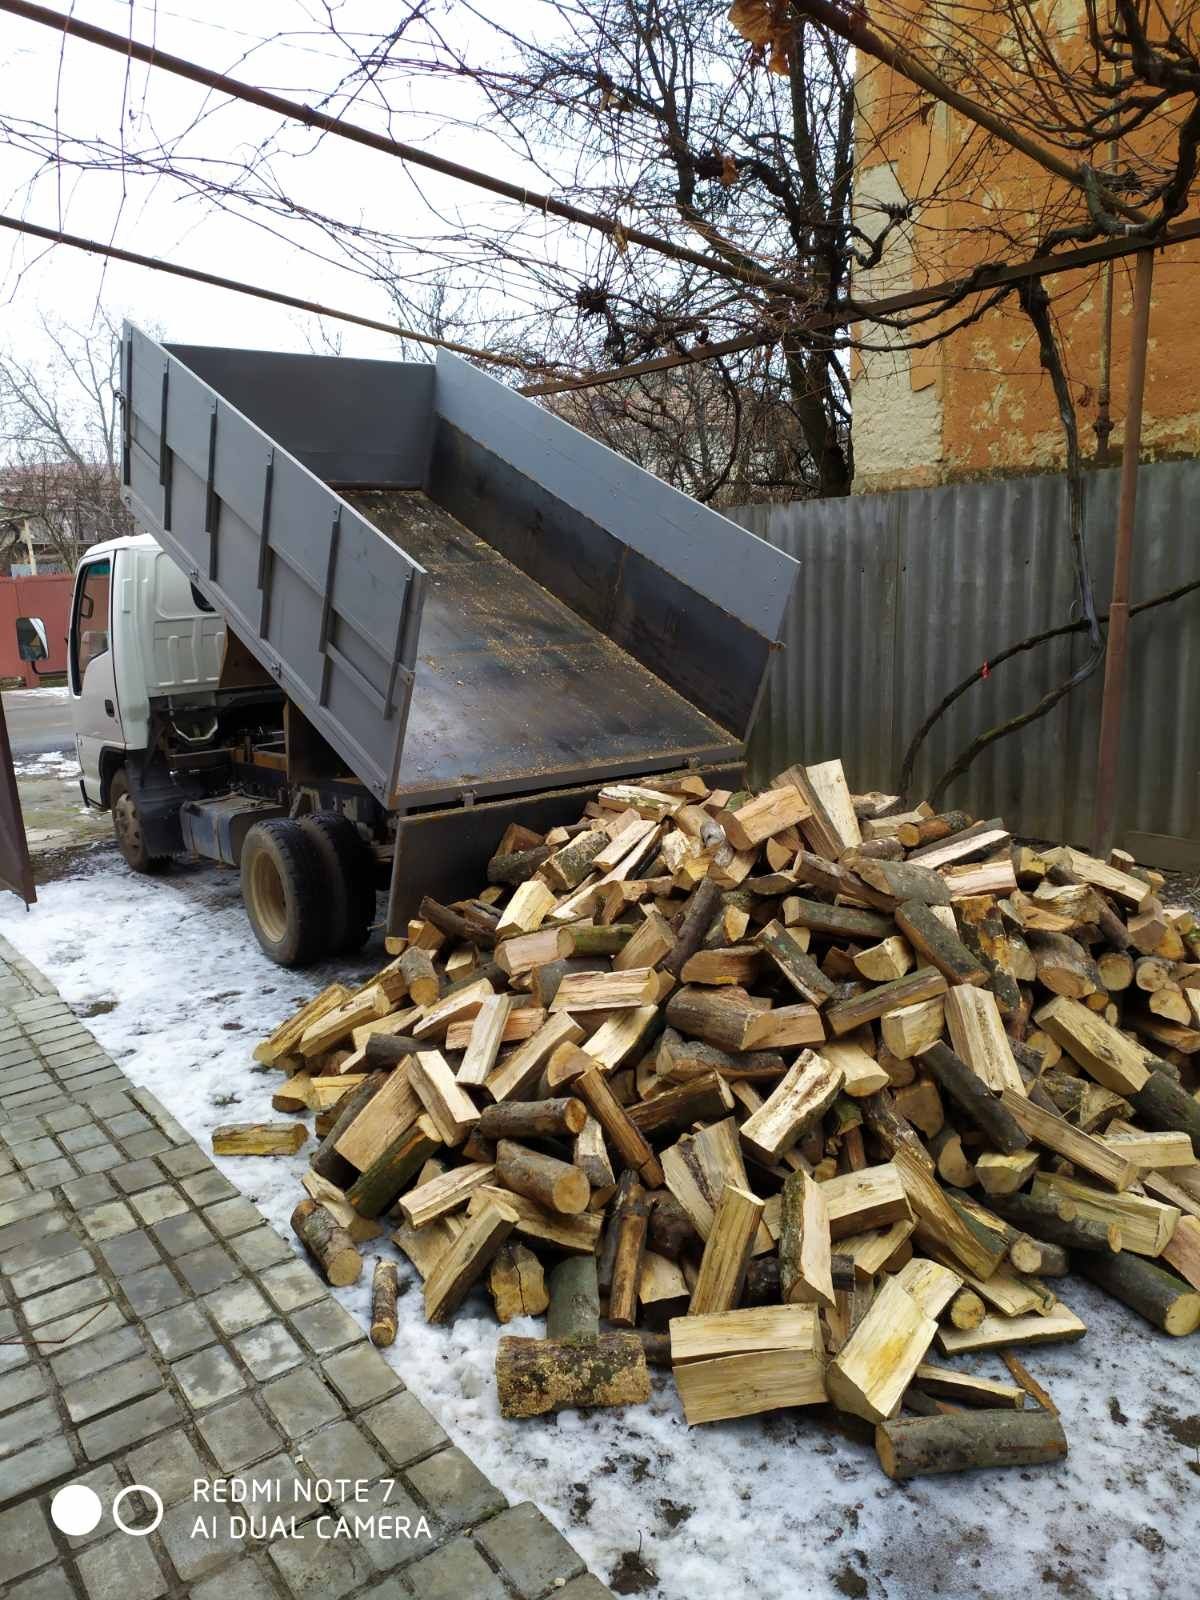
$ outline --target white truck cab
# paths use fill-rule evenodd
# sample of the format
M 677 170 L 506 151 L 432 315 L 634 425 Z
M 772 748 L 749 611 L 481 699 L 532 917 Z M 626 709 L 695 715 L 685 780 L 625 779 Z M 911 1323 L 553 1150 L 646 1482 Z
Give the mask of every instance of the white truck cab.
M 150 535 L 118 538 L 90 547 L 78 568 L 72 599 L 68 657 L 69 690 L 84 799 L 98 807 L 112 806 L 111 784 L 133 756 L 143 760 L 151 745 L 151 711 L 158 705 L 189 712 L 192 738 L 213 721 L 212 698 L 218 686 L 226 625 Z M 207 699 L 209 715 L 194 723 Z

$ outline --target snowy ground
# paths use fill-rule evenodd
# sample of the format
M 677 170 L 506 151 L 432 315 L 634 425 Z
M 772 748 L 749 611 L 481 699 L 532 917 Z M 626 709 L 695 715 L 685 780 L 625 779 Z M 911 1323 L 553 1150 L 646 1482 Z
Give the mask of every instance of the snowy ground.
M 669 1378 L 658 1374 L 651 1405 L 618 1413 L 576 1413 L 509 1426 L 498 1419 L 491 1371 L 497 1330 L 487 1302 L 476 1296 L 446 1330 L 424 1325 L 414 1274 L 400 1257 L 409 1286 L 392 1361 L 407 1383 L 510 1498 L 536 1500 L 619 1590 L 679 1600 L 832 1600 L 844 1596 L 892 1600 L 1028 1600 L 1032 1595 L 1084 1600 L 1182 1599 L 1196 1592 L 1196 1506 L 1200 1482 L 1200 1339 L 1170 1341 L 1073 1279 L 1064 1296 L 1091 1328 L 1083 1343 L 1029 1351 L 1027 1363 L 1061 1408 L 1072 1450 L 1069 1461 L 1055 1468 L 925 1480 L 905 1488 L 883 1478 L 870 1448 L 842 1437 L 802 1410 L 688 1433 Z M 0 930 L 49 976 L 135 1081 L 152 1089 L 207 1149 L 211 1129 L 222 1121 L 268 1119 L 275 1075 L 251 1071 L 251 1045 L 343 968 L 288 975 L 262 958 L 244 920 L 234 874 L 210 867 L 180 867 L 161 880 L 136 879 L 109 847 L 78 856 L 70 873 L 45 886 L 32 913 L 7 898 L 0 907 Z M 290 1161 L 219 1159 L 222 1170 L 259 1204 L 285 1237 L 306 1152 Z M 339 1298 L 365 1322 L 370 1273 Z M 972 1369 L 1005 1377 L 997 1359 Z M 541 1333 L 532 1321 L 508 1331 Z

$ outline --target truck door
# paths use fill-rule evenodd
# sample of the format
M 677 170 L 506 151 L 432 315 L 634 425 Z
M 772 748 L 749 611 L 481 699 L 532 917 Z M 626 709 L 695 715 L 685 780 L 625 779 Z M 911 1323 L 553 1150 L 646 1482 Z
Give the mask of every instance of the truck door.
M 77 574 L 73 598 L 69 642 L 68 673 L 78 757 L 87 798 L 97 804 L 101 803 L 101 753 L 105 747 L 124 749 L 124 740 L 116 692 L 112 640 L 113 553 L 84 561 Z

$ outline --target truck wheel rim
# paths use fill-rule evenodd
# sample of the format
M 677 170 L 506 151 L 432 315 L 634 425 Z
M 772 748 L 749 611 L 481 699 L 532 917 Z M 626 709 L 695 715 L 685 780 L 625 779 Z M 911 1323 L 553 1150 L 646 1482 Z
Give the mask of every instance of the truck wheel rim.
M 255 919 L 269 941 L 275 945 L 283 940 L 287 929 L 287 912 L 285 892 L 281 877 L 273 861 L 266 854 L 259 854 L 253 861 L 250 876 L 250 893 Z
M 118 799 L 113 812 L 115 827 L 119 843 L 125 851 L 136 854 L 141 848 L 141 835 L 136 809 L 128 795 L 123 795 Z

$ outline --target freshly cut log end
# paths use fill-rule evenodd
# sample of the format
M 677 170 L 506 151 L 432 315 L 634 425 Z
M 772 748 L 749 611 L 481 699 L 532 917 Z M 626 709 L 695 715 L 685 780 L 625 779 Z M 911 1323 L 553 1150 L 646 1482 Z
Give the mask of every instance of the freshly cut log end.
M 586 1175 L 579 1169 L 556 1158 L 526 1148 L 508 1139 L 500 1139 L 496 1152 L 496 1176 L 504 1186 L 535 1201 L 560 1215 L 577 1215 L 586 1210 L 591 1192 Z
M 396 1262 L 379 1259 L 375 1265 L 372 1283 L 372 1295 L 370 1337 L 373 1344 L 380 1348 L 394 1344 L 397 1328 L 398 1272 Z
M 347 1232 L 326 1208 L 307 1196 L 297 1204 L 291 1216 L 291 1225 L 307 1251 L 320 1268 L 327 1282 L 334 1287 L 344 1287 L 357 1281 L 363 1270 L 362 1257 Z
M 212 1147 L 214 1154 L 232 1156 L 286 1156 L 294 1154 L 304 1145 L 308 1136 L 307 1129 L 302 1123 L 235 1124 L 220 1126 L 212 1131 Z
M 1026 1411 L 995 1410 L 883 1421 L 876 1429 L 875 1442 L 879 1461 L 887 1477 L 899 1481 L 921 1476 L 989 1468 L 1047 1464 L 1067 1457 L 1068 1443 L 1058 1415 L 1041 1409 Z
M 643 1343 L 636 1333 L 605 1333 L 594 1339 L 533 1339 L 504 1336 L 498 1341 L 496 1360 L 497 1392 L 501 1415 L 507 1418 L 535 1417 L 564 1408 L 613 1407 L 644 1403 L 650 1398 L 650 1380 Z
M 1130 1252 L 1112 1256 L 1090 1255 L 1079 1259 L 1077 1269 L 1091 1281 L 1136 1311 L 1164 1332 L 1175 1337 L 1183 1337 L 1195 1332 L 1200 1325 L 1200 1294 L 1178 1278 L 1147 1260 Z

